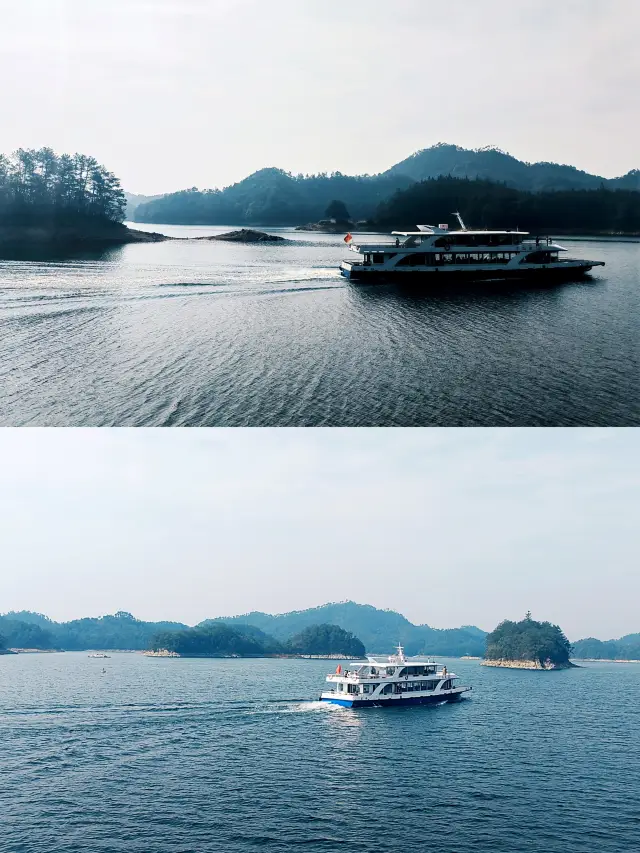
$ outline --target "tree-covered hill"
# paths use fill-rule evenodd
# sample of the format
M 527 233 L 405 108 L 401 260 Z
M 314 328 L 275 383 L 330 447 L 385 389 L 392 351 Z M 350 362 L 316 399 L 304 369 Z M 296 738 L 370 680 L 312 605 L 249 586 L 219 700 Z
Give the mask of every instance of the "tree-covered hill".
M 320 607 L 277 615 L 254 612 L 235 617 L 221 617 L 220 621 L 232 625 L 236 622 L 254 625 L 282 642 L 312 625 L 323 624 L 335 625 L 356 635 L 364 644 L 368 652 L 389 653 L 400 641 L 408 654 L 471 655 L 483 655 L 485 633 L 478 628 L 466 626 L 461 628 L 440 630 L 426 625 L 415 625 L 395 611 L 378 609 L 369 605 L 363 605 L 352 602 L 325 604 Z
M 490 661 L 535 662 L 541 666 L 552 664 L 557 667 L 570 666 L 571 644 L 559 627 L 548 622 L 539 622 L 532 619 L 528 613 L 521 622 L 504 621 L 486 637 L 485 660 Z
M 156 652 L 168 651 L 184 656 L 236 656 L 293 655 L 343 655 L 349 657 L 364 655 L 365 651 L 363 644 L 351 634 L 333 625 L 313 625 L 283 643 L 253 626 L 237 623 L 231 626 L 223 622 L 208 621 L 198 626 L 178 631 L 162 631 L 151 637 L 149 649 Z
M 448 211 L 460 211 L 468 228 L 491 229 L 519 229 L 537 233 L 545 232 L 580 233 L 599 232 L 622 233 L 640 233 L 640 191 L 596 189 L 533 193 L 486 181 L 441 177 L 415 184 L 380 205 L 375 216 L 375 224 L 382 230 L 412 230 L 419 224 L 444 222 L 453 220 Z
M 73 650 L 102 649 L 143 650 L 147 648 L 151 637 L 160 630 L 187 628 L 182 623 L 164 622 L 145 622 L 134 618 L 131 614 L 123 612 L 96 618 L 84 618 L 62 623 L 57 623 L 40 614 L 25 612 L 13 612 L 0 616 L 0 630 L 6 637 L 9 647 L 14 648 L 56 649 Z
M 294 175 L 277 168 L 263 169 L 224 189 L 188 189 L 143 202 L 129 207 L 136 221 L 150 223 L 229 225 L 300 225 L 322 219 L 332 201 L 340 201 L 348 210 L 352 220 L 382 219 L 376 212 L 380 205 L 389 201 L 397 191 L 407 189 L 416 183 L 440 177 L 480 180 L 531 193 L 550 193 L 603 188 L 640 191 L 640 170 L 633 170 L 623 177 L 607 179 L 581 171 L 572 166 L 549 163 L 526 163 L 495 148 L 471 150 L 448 144 L 439 144 L 418 152 L 379 175 L 346 176 L 339 172 L 311 175 Z M 438 222 L 455 207 L 439 207 L 433 221 Z M 418 211 L 411 225 L 430 221 L 423 212 Z M 559 224 L 564 228 L 572 228 L 572 223 L 563 219 Z M 603 230 L 607 227 L 603 224 L 594 226 Z M 550 221 L 544 225 L 556 225 Z
M 365 655 L 365 647 L 361 641 L 350 632 L 344 630 L 335 625 L 321 624 L 307 627 L 287 641 L 286 646 L 289 653 L 311 655 L 344 655 L 350 657 L 361 657 Z
M 629 634 L 617 640 L 602 641 L 594 638 L 582 639 L 574 643 L 573 657 L 578 659 L 640 660 L 640 634 Z
M 481 179 L 493 182 L 502 182 L 514 188 L 535 192 L 577 189 L 597 189 L 603 184 L 612 189 L 629 189 L 640 190 L 640 171 L 634 170 L 621 178 L 607 179 L 582 171 L 573 166 L 548 162 L 528 163 L 494 147 L 475 149 L 466 149 L 456 145 L 441 143 L 417 152 L 394 166 L 383 174 L 387 176 L 406 176 L 418 182 L 443 176 L 459 178 Z
M 184 656 L 258 656 L 274 653 L 266 648 L 273 645 L 270 637 L 268 643 L 263 643 L 255 635 L 251 636 L 235 627 L 231 627 L 223 623 L 211 623 L 205 626 L 174 631 L 162 631 L 153 635 L 148 644 L 150 651 L 168 651 Z
M 125 218 L 130 221 L 133 220 L 136 209 L 142 204 L 148 203 L 162 197 L 162 194 L 149 196 L 124 192 L 126 206 L 125 209 Z
M 414 625 L 398 613 L 352 602 L 343 602 L 274 616 L 266 613 L 253 613 L 204 621 L 196 627 L 203 628 L 223 622 L 264 646 L 268 654 L 280 652 L 290 638 L 310 627 L 323 624 L 336 626 L 359 637 L 368 652 L 389 653 L 401 641 L 408 654 L 483 655 L 485 632 L 470 626 L 456 629 L 438 630 L 425 625 Z M 144 622 L 125 612 L 103 617 L 79 619 L 60 624 L 41 614 L 22 611 L 0 616 L 0 632 L 6 635 L 10 647 L 75 650 L 96 649 L 146 650 L 153 636 L 160 632 L 188 629 L 187 624 L 167 622 Z
M 259 171 L 239 182 L 222 190 L 217 189 L 201 190 L 193 188 L 167 195 L 136 207 L 134 213 L 135 221 L 144 223 L 269 225 L 297 225 L 323 218 L 330 202 L 342 199 L 354 219 L 363 219 L 372 215 L 380 203 L 398 189 L 405 188 L 413 182 L 404 176 L 350 177 L 338 173 L 306 176 L 290 174 L 279 169 L 268 168 Z

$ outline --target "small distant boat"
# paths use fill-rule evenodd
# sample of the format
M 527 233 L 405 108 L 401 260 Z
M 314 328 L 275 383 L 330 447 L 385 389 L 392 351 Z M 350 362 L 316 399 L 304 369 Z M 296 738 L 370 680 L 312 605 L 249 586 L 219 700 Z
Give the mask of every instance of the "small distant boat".
M 110 656 L 105 653 L 92 653 L 88 655 L 89 658 L 106 659 L 110 658 Z
M 334 686 L 321 694 L 320 701 L 351 708 L 398 706 L 456 701 L 473 688 L 456 685 L 457 676 L 445 667 L 431 660 L 415 658 L 406 658 L 402 646 L 398 646 L 396 654 L 384 659 L 369 656 L 366 662 L 349 663 L 349 669 L 343 671 L 340 664 L 334 672 L 325 679 Z
M 460 225 L 460 230 L 450 231 L 447 224 L 437 226 L 419 225 L 417 232 L 393 232 L 392 240 L 363 243 L 349 235 L 344 239 L 351 251 L 362 256 L 360 261 L 344 261 L 339 270 L 346 279 L 366 282 L 390 280 L 407 282 L 419 280 L 423 283 L 440 283 L 444 281 L 542 278 L 547 279 L 570 278 L 587 274 L 595 267 L 604 266 L 604 262 L 560 257 L 567 250 L 549 237 L 533 237 L 527 232 L 507 231 L 471 230 L 467 228 L 459 213 L 455 213 Z

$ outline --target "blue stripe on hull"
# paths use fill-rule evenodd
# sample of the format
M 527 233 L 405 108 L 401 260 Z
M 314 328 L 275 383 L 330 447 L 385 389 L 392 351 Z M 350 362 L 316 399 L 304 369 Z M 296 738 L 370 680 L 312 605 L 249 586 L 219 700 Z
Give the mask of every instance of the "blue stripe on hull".
M 358 704 L 353 702 L 352 700 L 338 699 L 333 699 L 321 698 L 320 701 L 325 702 L 330 704 L 334 704 L 338 705 L 342 707 L 348 707 L 350 708 Z
M 343 699 L 333 699 L 321 698 L 321 701 L 346 707 L 353 708 L 363 708 L 382 707 L 416 705 L 437 704 L 447 701 L 450 702 L 459 701 L 463 694 L 457 694 L 446 696 L 440 695 L 434 696 L 408 697 L 395 697 L 388 699 L 381 699 L 377 701 L 363 701 Z

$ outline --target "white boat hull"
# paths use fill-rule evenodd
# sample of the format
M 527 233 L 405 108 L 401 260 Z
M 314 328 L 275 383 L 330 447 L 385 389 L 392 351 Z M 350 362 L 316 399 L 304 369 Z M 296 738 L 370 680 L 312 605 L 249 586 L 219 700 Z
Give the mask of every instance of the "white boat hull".
M 331 692 L 321 694 L 320 701 L 325 702 L 343 707 L 356 709 L 367 708 L 393 707 L 415 705 L 431 705 L 446 702 L 452 702 L 460 700 L 466 692 L 470 691 L 471 687 L 461 687 L 446 691 L 416 695 L 402 694 L 370 698 L 360 695 L 351 697 Z

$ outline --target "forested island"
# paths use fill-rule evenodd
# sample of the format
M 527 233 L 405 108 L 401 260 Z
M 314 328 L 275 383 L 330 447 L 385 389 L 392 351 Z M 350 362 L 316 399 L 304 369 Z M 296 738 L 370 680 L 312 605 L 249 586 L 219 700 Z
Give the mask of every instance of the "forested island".
M 149 652 L 161 656 L 198 657 L 296 656 L 359 657 L 365 654 L 364 645 L 350 633 L 332 625 L 313 625 L 283 643 L 252 626 L 238 624 L 233 627 L 221 622 L 207 622 L 200 626 L 179 631 L 162 632 L 155 635 L 149 645 Z
M 194 188 L 156 198 L 134 208 L 136 222 L 217 225 L 234 222 L 240 225 L 281 225 L 337 233 L 356 224 L 362 230 L 413 230 L 417 224 L 445 222 L 452 210 L 459 210 L 469 225 L 478 228 L 517 228 L 537 232 L 640 234 L 640 171 L 634 170 L 621 178 L 607 179 L 586 173 L 571 166 L 549 163 L 525 163 L 496 148 L 469 150 L 453 145 L 440 144 L 415 154 L 378 175 L 347 176 L 339 172 L 297 176 L 276 168 L 263 169 L 226 188 L 201 190 Z
M 123 244 L 131 242 L 152 242 L 168 239 L 161 235 L 132 230 L 123 225 L 126 203 L 124 193 L 116 176 L 91 157 L 80 154 L 57 154 L 50 148 L 36 149 L 20 149 L 9 156 L 0 154 L 0 251 L 32 246 L 54 246 L 58 248 L 91 248 Z
M 528 612 L 521 622 L 504 621 L 492 632 L 487 637 L 484 665 L 502 667 L 547 670 L 571 667 L 570 657 L 572 650 L 571 644 L 559 627 L 548 622 L 539 622 L 532 619 Z
M 595 638 L 587 638 L 575 642 L 573 656 L 580 659 L 593 660 L 634 661 L 640 661 L 640 633 L 634 633 L 622 637 L 616 640 L 603 641 Z

